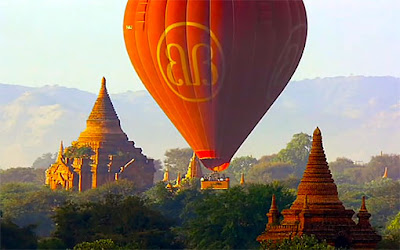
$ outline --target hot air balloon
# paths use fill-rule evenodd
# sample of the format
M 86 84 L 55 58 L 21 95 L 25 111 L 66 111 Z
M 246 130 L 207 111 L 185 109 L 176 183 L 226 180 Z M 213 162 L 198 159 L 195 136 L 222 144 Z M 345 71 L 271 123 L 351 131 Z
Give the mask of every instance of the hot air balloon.
M 124 35 L 127 52 L 136 71 L 149 92 L 185 139 L 205 166 L 210 170 L 219 172 L 227 168 L 231 159 L 237 150 L 287 85 L 299 62 L 304 49 L 307 30 L 306 12 L 302 0 L 178 0 L 128 0 L 124 20 Z

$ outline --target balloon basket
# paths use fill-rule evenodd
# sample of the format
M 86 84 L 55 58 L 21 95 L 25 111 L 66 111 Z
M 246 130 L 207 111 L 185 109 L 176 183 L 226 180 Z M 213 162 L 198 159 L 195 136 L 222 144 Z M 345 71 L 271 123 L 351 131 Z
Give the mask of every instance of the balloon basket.
M 203 177 L 200 179 L 201 185 L 201 190 L 209 189 L 218 190 L 222 190 L 229 189 L 229 185 L 230 181 L 229 177 L 225 177 L 224 175 L 221 176 L 218 172 L 214 172 L 208 176 Z

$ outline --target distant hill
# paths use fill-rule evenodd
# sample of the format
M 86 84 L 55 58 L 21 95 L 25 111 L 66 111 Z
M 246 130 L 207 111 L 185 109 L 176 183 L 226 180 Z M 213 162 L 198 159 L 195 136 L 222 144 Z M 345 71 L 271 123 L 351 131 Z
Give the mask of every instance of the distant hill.
M 370 156 L 378 154 L 382 151 L 386 153 L 400 153 L 400 86 L 400 79 L 392 77 L 371 77 L 355 76 L 353 77 L 334 77 L 290 82 L 284 91 L 239 150 L 236 156 L 247 155 L 259 156 L 274 153 L 283 148 L 295 133 L 302 132 L 311 134 L 315 127 L 319 126 L 323 133 L 325 149 L 330 162 L 339 156 L 345 156 L 355 160 L 368 161 Z M 56 152 L 61 139 L 67 145 L 78 138 L 79 134 L 86 126 L 85 122 L 93 106 L 97 95 L 84 91 L 58 86 L 47 86 L 36 88 L 4 84 L 0 84 L 0 169 L 20 166 L 29 167 L 36 158 L 47 152 Z M 135 141 L 137 147 L 143 148 L 143 153 L 159 160 L 166 150 L 175 147 L 187 147 L 186 143 L 164 114 L 146 91 L 110 94 L 116 110 L 121 120 L 122 127 L 131 140 Z

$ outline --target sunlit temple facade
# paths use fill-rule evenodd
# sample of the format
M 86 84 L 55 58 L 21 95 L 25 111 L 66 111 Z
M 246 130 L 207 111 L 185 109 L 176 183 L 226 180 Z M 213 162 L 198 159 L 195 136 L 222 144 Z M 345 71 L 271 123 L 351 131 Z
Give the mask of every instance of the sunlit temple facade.
M 352 218 L 355 213 L 353 210 L 345 208 L 338 197 L 337 187 L 333 179 L 327 163 L 322 143 L 322 136 L 318 127 L 313 134 L 313 138 L 312 147 L 307 166 L 298 188 L 297 198 L 289 209 L 285 209 L 280 213 L 276 204 L 276 199 L 273 195 L 271 207 L 268 213 L 268 223 L 264 232 L 257 237 L 257 241 L 264 242 L 269 240 L 273 241 L 277 241 L 303 235 L 303 234 L 314 235 L 321 240 L 326 240 L 328 244 L 339 248 L 340 247 L 356 249 L 375 249 L 377 244 L 382 239 L 371 226 L 369 220 L 371 215 L 367 210 L 365 202 L 365 197 L 363 197 L 361 207 L 357 214 L 358 222 L 354 222 Z M 284 217 L 280 222 L 280 215 Z
M 79 191 L 95 188 L 104 184 L 121 179 L 127 179 L 133 181 L 135 186 L 139 189 L 143 189 L 152 185 L 155 171 L 153 160 L 148 158 L 142 154 L 141 148 L 136 148 L 133 141 L 129 141 L 127 135 L 122 131 L 119 120 L 107 91 L 105 78 L 103 77 L 99 94 L 97 99 L 87 121 L 86 129 L 81 133 L 77 141 L 72 142 L 72 146 L 64 149 L 62 143 L 55 163 L 50 166 L 46 171 L 46 183 L 52 189 L 62 188 L 67 190 L 72 188 Z

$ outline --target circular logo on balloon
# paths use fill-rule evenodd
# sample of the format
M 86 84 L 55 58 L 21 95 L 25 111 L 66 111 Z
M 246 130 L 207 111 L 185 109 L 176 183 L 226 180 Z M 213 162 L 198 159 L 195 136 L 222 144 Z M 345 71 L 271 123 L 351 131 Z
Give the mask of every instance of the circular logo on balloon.
M 207 27 L 201 24 L 193 22 L 181 22 L 172 24 L 166 28 L 159 40 L 157 47 L 157 60 L 160 71 L 165 82 L 174 93 L 181 98 L 187 101 L 194 102 L 204 102 L 213 98 L 218 92 L 222 84 L 224 75 L 224 58 L 222 48 L 215 34 Z

